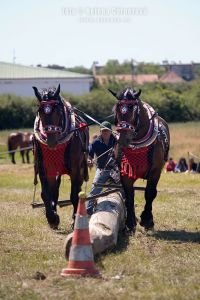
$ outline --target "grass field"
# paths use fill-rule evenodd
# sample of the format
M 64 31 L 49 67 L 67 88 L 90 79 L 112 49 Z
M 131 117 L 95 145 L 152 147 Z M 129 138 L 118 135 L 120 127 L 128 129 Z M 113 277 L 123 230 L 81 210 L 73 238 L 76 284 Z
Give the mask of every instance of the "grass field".
M 33 197 L 33 165 L 22 165 L 18 154 L 16 165 L 12 165 L 7 155 L 0 153 L 0 299 L 28 299 L 49 299 L 84 299 L 92 300 L 97 299 L 142 299 L 146 300 L 153 299 L 195 300 L 200 299 L 200 181 L 200 174 L 167 174 L 163 172 L 158 187 L 158 195 L 154 203 L 153 209 L 155 222 L 155 232 L 146 233 L 138 224 L 136 235 L 127 239 L 121 232 L 118 245 L 114 251 L 106 253 L 95 259 L 95 264 L 103 275 L 103 279 L 80 279 L 64 278 L 60 276 L 61 270 L 67 266 L 63 248 L 65 237 L 70 231 L 70 225 L 71 207 L 59 208 L 61 223 L 58 231 L 53 231 L 48 228 L 42 209 L 32 209 L 31 204 Z M 200 123 L 170 124 L 172 141 L 171 154 L 176 160 L 181 156 L 187 156 L 188 151 L 200 156 Z M 69 180 L 65 175 L 62 181 L 60 199 L 67 199 L 69 192 Z M 142 192 L 136 192 L 136 215 L 140 215 L 144 204 Z M 8 132 L 2 131 L 0 135 L 0 152 L 6 151 L 6 140 Z M 40 188 L 38 184 L 36 195 L 36 201 L 40 201 Z M 38 280 L 37 272 L 41 272 L 46 278 L 42 280 Z M 89 190 L 94 173 L 94 169 L 90 174 L 90 180 L 87 188 Z M 145 185 L 141 179 L 136 185 Z M 98 128 L 93 128 L 92 133 L 98 132 Z

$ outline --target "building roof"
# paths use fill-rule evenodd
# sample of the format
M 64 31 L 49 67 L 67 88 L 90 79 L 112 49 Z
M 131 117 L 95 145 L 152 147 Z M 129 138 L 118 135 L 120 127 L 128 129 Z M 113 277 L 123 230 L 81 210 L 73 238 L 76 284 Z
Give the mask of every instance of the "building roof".
M 185 81 L 186 80 L 182 79 L 182 77 L 177 74 L 176 73 L 172 71 L 168 71 L 168 72 L 161 76 L 160 81 L 160 82 L 169 83 L 180 83 Z
M 84 74 L 77 73 L 64 70 L 58 70 L 41 67 L 25 66 L 24 65 L 8 63 L 4 62 L 0 62 L 0 79 L 27 79 L 42 78 L 40 79 L 49 78 L 57 78 L 55 79 L 62 78 L 74 78 L 78 79 L 79 78 L 83 79 L 86 78 L 92 78 L 92 76 Z
M 154 82 L 158 81 L 158 75 L 156 74 L 138 74 L 139 75 L 135 75 L 133 78 L 134 81 L 138 84 L 142 84 L 146 82 Z
M 115 75 L 98 75 L 95 77 L 100 84 L 104 84 L 109 82 L 109 80 L 113 80 L 125 82 L 135 82 L 138 84 L 142 84 L 146 82 L 153 82 L 158 81 L 158 75 L 156 74 L 140 74 L 136 75 L 126 74 L 119 74 Z

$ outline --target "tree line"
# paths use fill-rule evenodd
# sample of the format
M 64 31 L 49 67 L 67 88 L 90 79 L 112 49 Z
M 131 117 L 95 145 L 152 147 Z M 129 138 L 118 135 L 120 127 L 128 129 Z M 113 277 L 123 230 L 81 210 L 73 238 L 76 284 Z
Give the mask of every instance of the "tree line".
M 154 107 L 161 117 L 165 119 L 169 122 L 175 122 L 200 121 L 200 80 L 175 84 L 153 83 L 145 84 L 142 86 L 135 86 L 136 89 L 141 88 L 142 92 L 140 98 Z M 0 130 L 7 129 L 32 128 L 37 110 L 36 100 L 32 98 L 23 98 L 11 95 L 0 95 Z M 65 98 L 69 100 L 72 105 L 78 108 L 82 111 L 90 115 L 97 120 L 102 120 L 108 115 L 112 114 L 112 109 L 116 101 L 116 99 L 109 93 L 108 88 L 110 88 L 115 91 L 118 91 L 126 86 L 130 86 L 130 83 L 121 83 L 112 81 L 102 87 L 96 85 L 90 93 L 80 96 L 68 95 L 64 95 Z
M 109 59 L 104 66 L 99 66 L 97 62 L 93 63 L 97 66 L 96 69 L 96 73 L 97 75 L 101 75 L 105 74 L 107 75 L 126 74 L 157 74 L 159 77 L 166 73 L 167 65 L 170 64 L 168 61 L 165 61 L 163 65 L 157 64 L 155 63 L 137 62 L 133 59 L 129 60 L 125 60 L 121 63 L 116 59 Z M 52 65 L 48 65 L 47 68 L 63 70 L 67 70 L 73 72 L 93 75 L 92 69 L 92 65 L 89 69 L 83 66 L 77 66 L 70 68 L 66 68 L 65 66 L 61 66 L 54 64 Z M 193 71 L 195 78 L 200 78 L 200 68 L 199 64 L 193 64 Z M 37 66 L 42 66 L 41 64 Z

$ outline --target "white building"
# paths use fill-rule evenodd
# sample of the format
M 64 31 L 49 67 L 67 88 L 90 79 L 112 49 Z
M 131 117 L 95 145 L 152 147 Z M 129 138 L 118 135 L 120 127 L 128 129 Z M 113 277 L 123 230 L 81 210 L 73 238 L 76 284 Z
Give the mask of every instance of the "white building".
M 56 87 L 60 83 L 62 93 L 68 93 L 76 95 L 81 95 L 89 92 L 92 86 L 93 82 L 93 76 L 84 74 L 75 73 L 63 70 L 57 70 L 40 67 L 25 66 L 21 65 L 2 62 L 0 62 L 0 94 L 14 94 L 19 96 L 34 97 L 32 86 L 37 86 L 40 90 L 41 88 Z

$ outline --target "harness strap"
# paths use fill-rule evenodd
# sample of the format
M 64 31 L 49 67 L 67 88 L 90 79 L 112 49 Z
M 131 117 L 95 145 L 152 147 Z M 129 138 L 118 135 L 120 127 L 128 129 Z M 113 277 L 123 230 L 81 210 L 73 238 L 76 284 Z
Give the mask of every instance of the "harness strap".
M 43 129 L 46 134 L 58 132 L 60 133 L 62 130 L 63 129 L 59 126 L 49 125 L 47 127 L 46 125 Z
M 121 121 L 121 122 L 117 124 L 116 130 L 120 130 L 121 129 L 126 130 L 130 130 L 134 131 L 135 129 L 132 125 L 125 121 Z

